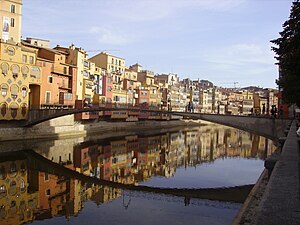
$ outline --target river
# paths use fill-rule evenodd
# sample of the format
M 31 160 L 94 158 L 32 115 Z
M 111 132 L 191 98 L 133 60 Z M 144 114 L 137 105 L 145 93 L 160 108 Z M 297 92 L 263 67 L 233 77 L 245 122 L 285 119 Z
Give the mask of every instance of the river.
M 115 187 L 96 181 L 101 179 L 126 185 L 177 190 L 190 188 L 197 189 L 230 187 L 254 184 L 263 170 L 264 159 L 276 149 L 271 140 L 262 137 L 232 128 L 214 124 L 195 127 L 169 130 L 164 132 L 152 130 L 136 133 L 131 133 L 127 135 L 114 133 L 114 137 L 102 139 L 98 136 L 59 140 L 46 140 L 28 143 L 16 142 L 1 143 L 0 164 L 0 224 L 21 224 L 25 223 L 40 224 L 87 224 L 91 225 L 98 224 L 142 225 L 147 224 L 210 224 L 230 224 L 243 204 L 233 198 L 227 201 L 220 196 L 215 199 L 202 197 L 191 197 L 188 190 L 181 194 L 168 194 L 158 191 L 148 191 Z M 82 176 L 76 176 L 76 173 L 85 175 L 87 179 Z M 18 151 L 12 151 L 17 144 Z M 19 151 L 20 146 L 24 146 L 24 150 Z

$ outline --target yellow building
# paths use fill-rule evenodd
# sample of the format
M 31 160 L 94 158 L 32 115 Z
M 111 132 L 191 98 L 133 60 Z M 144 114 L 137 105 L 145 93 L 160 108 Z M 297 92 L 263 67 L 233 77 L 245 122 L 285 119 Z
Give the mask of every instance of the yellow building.
M 155 83 L 154 72 L 149 70 L 143 70 L 139 72 L 138 73 L 138 81 L 141 82 L 142 86 L 146 88 L 145 89 L 149 90 L 149 105 L 155 109 L 159 109 L 159 108 L 161 104 L 161 99 L 162 97 L 160 92 L 159 91 L 159 85 Z
M 242 105 L 242 114 L 245 115 L 250 115 L 254 113 L 254 97 L 252 92 L 247 91 L 243 91 L 242 94 L 243 98 Z
M 22 0 L 13 0 L 15 1 L 7 0 L 0 0 L 1 17 L 0 18 L 0 28 L 1 38 L 4 42 L 9 40 L 16 43 L 20 43 L 21 41 L 21 29 L 22 9 Z
M 103 69 L 109 74 L 111 74 L 113 82 L 112 93 L 112 102 L 118 104 L 125 104 L 128 102 L 127 98 L 128 92 L 127 94 L 127 90 L 123 90 L 123 85 L 125 70 L 125 59 L 111 55 L 105 52 L 102 52 L 90 58 L 89 61 L 95 63 L 96 66 Z
M 5 0 L 0 0 L 1 11 L 0 24 L 1 28 L 0 53 L 0 67 L 1 75 L 0 84 L 1 88 L 0 103 L 0 120 L 21 120 L 27 118 L 28 109 L 31 108 L 39 107 L 41 77 L 41 68 L 36 66 L 36 51 L 21 45 L 21 19 L 22 1 L 20 0 L 13 1 Z
M 104 69 L 109 73 L 114 73 L 124 74 L 125 70 L 125 59 L 111 55 L 105 52 L 102 52 L 94 56 L 89 59 L 90 61 L 95 63 L 98 66 Z
M 116 83 L 121 83 L 124 77 L 125 67 L 125 59 L 111 55 L 105 52 L 102 52 L 94 56 L 89 59 L 90 61 L 95 63 L 96 65 L 97 66 L 106 70 L 107 72 L 108 73 L 113 75 L 113 81 Z

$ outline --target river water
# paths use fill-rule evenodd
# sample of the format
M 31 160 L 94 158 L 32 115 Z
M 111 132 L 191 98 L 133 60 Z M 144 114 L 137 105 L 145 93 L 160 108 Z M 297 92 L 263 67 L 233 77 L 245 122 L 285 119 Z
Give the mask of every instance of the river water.
M 178 189 L 193 188 L 201 191 L 201 188 L 215 188 L 241 186 L 255 183 L 263 170 L 264 158 L 274 151 L 275 147 L 271 141 L 262 137 L 232 128 L 214 124 L 182 129 L 148 131 L 123 135 L 115 133 L 114 137 L 103 139 L 99 136 L 94 135 L 86 138 L 79 138 L 60 140 L 53 140 L 25 143 L 15 142 L 1 143 L 0 164 L 0 224 L 21 224 L 25 223 L 40 224 L 111 224 L 130 225 L 157 224 L 161 225 L 168 224 L 230 224 L 243 204 L 234 198 L 229 200 L 224 200 L 222 193 L 214 196 L 213 200 L 209 197 L 191 197 L 188 190 L 183 194 L 168 194 L 158 191 L 147 191 L 115 187 L 97 181 L 100 179 L 130 185 L 146 186 L 156 188 Z M 12 146 L 18 146 L 15 150 L 22 150 L 14 152 Z

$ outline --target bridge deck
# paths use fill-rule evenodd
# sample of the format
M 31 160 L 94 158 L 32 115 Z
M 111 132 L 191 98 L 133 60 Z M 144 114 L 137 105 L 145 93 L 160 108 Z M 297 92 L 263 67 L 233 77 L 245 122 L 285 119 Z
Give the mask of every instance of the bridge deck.
M 111 111 L 121 111 L 125 110 L 137 112 L 144 112 L 160 114 L 166 114 L 187 117 L 187 118 L 204 120 L 229 126 L 257 134 L 268 138 L 274 140 L 276 140 L 284 134 L 283 132 L 290 120 L 282 119 L 277 119 L 269 117 L 245 116 L 231 115 L 211 114 L 197 113 L 185 112 L 171 111 L 157 110 L 145 109 L 123 108 L 90 108 L 67 110 L 50 110 L 48 113 L 44 110 L 37 110 L 23 126 L 26 127 L 30 127 L 45 121 L 49 120 L 63 116 L 80 113 L 88 112 Z

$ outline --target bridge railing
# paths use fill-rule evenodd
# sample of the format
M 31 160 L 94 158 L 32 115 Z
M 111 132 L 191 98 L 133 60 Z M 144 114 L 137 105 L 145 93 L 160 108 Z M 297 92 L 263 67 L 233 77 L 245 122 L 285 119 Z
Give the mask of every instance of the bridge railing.
M 44 108 L 42 109 L 30 109 L 28 113 L 28 117 L 27 120 L 30 121 L 36 120 L 40 118 L 42 118 L 49 117 L 49 116 L 58 114 L 59 112 L 68 111 L 72 109 L 57 108 L 55 109 L 48 108 Z

